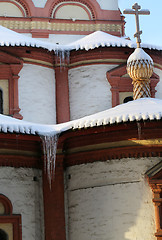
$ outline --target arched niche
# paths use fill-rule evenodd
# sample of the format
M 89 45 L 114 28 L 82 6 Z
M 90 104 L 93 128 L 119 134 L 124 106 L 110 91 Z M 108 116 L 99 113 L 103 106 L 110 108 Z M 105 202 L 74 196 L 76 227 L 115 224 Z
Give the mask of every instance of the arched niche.
M 96 18 L 96 14 L 93 8 L 89 3 L 88 1 L 80 0 L 72 0 L 70 1 L 60 0 L 56 2 L 51 6 L 50 14 L 50 18 L 51 17 L 58 19 L 67 19 L 78 20 L 89 20 L 94 19 Z
M 61 4 L 58 8 L 57 6 L 55 13 L 54 11 L 53 17 L 57 19 L 69 19 L 76 20 L 74 19 L 84 20 L 88 20 L 92 19 L 92 17 L 91 13 L 88 8 L 87 8 L 83 5 L 81 5 L 76 3 L 70 4 L 72 3 L 68 3 L 66 4 Z
M 9 0 L 7 1 L 3 0 L 1 1 L 0 2 L 0 16 L 9 17 L 26 17 L 30 15 L 28 6 L 26 4 L 23 0 Z
M 8 237 L 8 235 L 4 230 L 0 229 L 0 239 L 3 240 L 9 240 Z
M 2 194 L 0 194 L 0 240 L 13 240 L 22 240 L 21 227 L 21 215 L 12 213 L 13 210 L 11 201 L 5 196 Z
M 112 107 L 114 107 L 122 103 L 126 97 L 133 96 L 133 90 L 132 79 L 128 76 L 126 68 L 126 64 L 122 64 L 122 65 L 108 71 L 106 75 L 107 77 L 107 79 L 111 86 L 112 100 Z M 155 96 L 156 91 L 155 88 L 157 84 L 159 81 L 159 77 L 157 74 L 153 73 L 152 77 L 150 79 L 151 97 L 154 98 Z

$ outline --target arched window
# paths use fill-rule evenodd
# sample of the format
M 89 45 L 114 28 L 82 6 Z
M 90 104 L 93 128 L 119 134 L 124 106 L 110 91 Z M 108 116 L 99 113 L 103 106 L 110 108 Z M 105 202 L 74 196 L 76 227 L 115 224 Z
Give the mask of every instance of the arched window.
M 58 19 L 74 19 L 85 20 L 89 20 L 96 19 L 96 14 L 92 6 L 88 1 L 82 0 L 72 0 L 68 1 L 64 0 L 59 0 L 55 2 L 52 5 L 50 11 L 50 17 Z
M 6 232 L 1 229 L 0 230 L 0 240 L 8 240 L 8 236 Z
M 2 194 L 0 194 L 0 240 L 8 240 L 12 239 L 17 240 L 22 240 L 21 231 L 21 215 L 12 213 L 13 210 L 11 201 L 5 196 Z
M 3 92 L 0 88 L 0 114 L 3 114 Z
M 28 4 L 27 4 L 25 0 L 0 0 L 0 16 L 5 17 L 26 17 L 31 15 Z

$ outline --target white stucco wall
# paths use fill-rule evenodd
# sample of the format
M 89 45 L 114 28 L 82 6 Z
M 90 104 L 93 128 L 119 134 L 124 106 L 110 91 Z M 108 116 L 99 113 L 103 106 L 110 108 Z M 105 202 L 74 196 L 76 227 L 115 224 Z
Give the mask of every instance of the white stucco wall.
M 156 87 L 157 93 L 156 91 L 155 97 L 161 99 L 162 99 L 162 70 L 158 69 L 159 68 L 154 68 L 154 71 L 158 76 L 159 74 L 160 80 Z
M 42 182 L 42 178 L 40 170 L 24 168 L 0 167 L 0 193 L 5 195 L 11 202 L 13 206 L 13 214 L 21 214 L 22 220 L 22 240 L 44 240 L 44 225 L 43 218 L 44 220 L 43 211 L 43 205 Z M 37 176 L 37 181 L 33 181 L 33 176 Z
M 22 6 L 20 5 L 22 4 L 17 3 L 20 7 L 22 9 L 20 10 L 18 7 L 11 2 L 12 3 L 6 2 L 0 2 L 0 16 L 13 17 L 23 17 L 23 15 L 21 11 L 21 10 L 24 12 L 24 16 L 25 14 L 25 12 Z
M 53 69 L 46 68 L 41 66 L 28 64 L 24 64 L 24 65 L 19 75 L 20 75 L 19 82 L 19 105 L 21 109 L 20 113 L 22 114 L 23 118 L 23 120 L 29 121 L 37 123 L 49 124 L 53 124 L 56 122 L 55 89 L 55 74 Z
M 58 44 L 68 44 L 78 40 L 86 36 L 87 35 L 75 35 L 67 34 L 69 35 L 63 34 L 49 34 L 49 38 L 37 38 L 37 40 L 41 40 L 42 42 L 42 40 L 47 42 L 51 42 L 56 44 L 60 43 Z
M 111 69 L 117 66 L 118 65 L 108 65 L 96 64 L 98 65 L 94 65 L 84 66 L 80 67 L 69 70 L 69 88 L 70 110 L 70 116 L 71 120 L 79 118 L 88 115 L 102 111 L 112 107 L 112 101 L 111 96 L 110 85 L 106 77 L 106 72 Z
M 58 19 L 73 19 L 77 20 L 75 19 L 84 20 L 89 20 L 93 18 L 91 17 L 90 19 L 89 17 L 86 11 L 86 10 L 85 10 L 81 7 L 76 5 L 72 5 L 68 4 L 70 5 L 65 5 L 60 7 L 56 13 L 55 18 Z M 89 10 L 87 7 L 87 12 Z M 90 10 L 89 13 L 91 13 Z
M 87 240 L 91 239 L 96 240 L 110 240 L 127 239 L 131 240 L 138 239 L 144 239 L 151 240 L 155 239 L 155 222 L 154 207 L 152 201 L 152 192 L 145 177 L 145 172 L 158 163 L 161 160 L 157 158 L 145 158 L 141 159 L 132 159 L 110 160 L 106 162 L 99 162 L 70 167 L 67 171 L 67 179 L 68 210 L 69 240 Z
M 108 10 L 118 10 L 118 0 L 97 0 L 97 1 L 99 4 L 101 8 L 101 9 Z

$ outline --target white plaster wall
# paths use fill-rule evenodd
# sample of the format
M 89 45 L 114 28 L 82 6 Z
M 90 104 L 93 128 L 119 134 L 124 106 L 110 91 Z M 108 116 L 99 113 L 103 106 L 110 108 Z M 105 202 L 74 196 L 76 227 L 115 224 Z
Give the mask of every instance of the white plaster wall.
M 101 9 L 108 10 L 118 10 L 118 0 L 97 0 L 97 1 L 99 4 L 101 8 Z
M 158 69 L 159 68 L 154 68 L 154 71 L 158 76 L 159 74 L 160 80 L 156 87 L 157 93 L 156 91 L 155 97 L 161 99 L 162 99 L 162 70 Z
M 22 218 L 22 240 L 44 240 L 44 225 L 43 218 L 44 220 L 43 211 L 43 205 L 42 182 L 42 176 L 40 170 L 24 168 L 0 167 L 0 193 L 8 197 L 11 202 L 13 206 L 13 214 L 21 214 Z M 33 176 L 37 176 L 37 181 L 33 181 Z
M 5 2 L 0 2 L 0 16 L 13 17 L 23 17 L 23 15 L 20 9 L 15 5 L 11 3 Z M 20 4 L 20 6 L 23 11 L 23 8 L 21 6 Z M 25 15 L 25 10 L 24 13 Z
M 24 65 L 19 75 L 20 75 L 19 82 L 19 105 L 21 109 L 20 113 L 22 114 L 24 120 L 33 122 L 38 123 L 48 124 L 52 124 L 56 123 L 56 117 L 55 94 L 55 74 L 53 69 L 46 68 L 41 66 L 28 64 L 24 64 Z
M 90 19 L 87 13 L 82 7 L 74 5 L 66 5 L 61 7 L 60 7 L 56 13 L 56 14 L 55 18 L 60 19 L 73 19 L 86 20 L 90 20 Z
M 104 162 L 99 162 L 70 167 L 67 171 L 67 180 L 68 184 L 67 191 L 68 198 L 69 232 L 69 240 L 87 240 L 91 239 L 96 240 L 111 240 L 127 239 L 131 240 L 138 239 L 144 239 L 151 240 L 155 239 L 155 222 L 154 207 L 152 201 L 152 192 L 145 177 L 145 172 L 158 163 L 162 159 L 154 158 L 144 158 L 140 159 L 131 159 L 111 160 Z
M 47 42 L 51 42 L 57 44 L 55 43 L 64 44 L 68 44 L 78 40 L 86 36 L 87 35 L 71 35 L 67 34 L 69 35 L 65 34 L 49 34 L 49 38 L 37 38 L 37 40 L 41 40 L 42 42 L 42 40 Z
M 112 101 L 111 96 L 110 85 L 106 77 L 106 72 L 111 69 L 117 66 L 118 65 L 114 65 L 98 64 L 99 65 L 94 65 L 84 66 L 76 68 L 69 70 L 69 88 L 70 110 L 70 116 L 71 120 L 79 118 L 88 115 L 102 111 L 112 107 Z
M 47 1 L 48 0 L 32 0 L 33 4 L 34 2 L 35 7 L 37 7 L 44 8 Z

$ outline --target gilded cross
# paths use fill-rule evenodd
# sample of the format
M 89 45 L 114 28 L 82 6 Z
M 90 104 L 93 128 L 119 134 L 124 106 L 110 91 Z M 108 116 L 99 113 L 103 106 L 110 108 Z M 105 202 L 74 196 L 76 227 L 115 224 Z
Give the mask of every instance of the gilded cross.
M 149 15 L 150 13 L 150 11 L 148 10 L 140 10 L 141 8 L 140 4 L 139 6 L 138 3 L 135 3 L 132 7 L 132 9 L 126 9 L 122 12 L 125 14 L 134 14 L 136 19 L 136 34 L 135 32 L 134 37 L 136 37 L 137 47 L 140 48 L 141 39 L 140 36 L 142 33 L 142 31 L 140 31 L 139 22 L 139 15 Z

